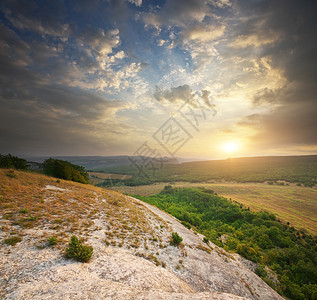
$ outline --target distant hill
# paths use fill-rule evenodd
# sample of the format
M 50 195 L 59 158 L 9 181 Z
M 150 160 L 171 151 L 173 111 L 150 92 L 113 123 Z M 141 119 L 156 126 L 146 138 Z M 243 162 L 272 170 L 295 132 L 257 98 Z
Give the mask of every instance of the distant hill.
M 2 229 L 0 233 L 0 299 L 64 299 L 68 298 L 85 299 L 200 299 L 283 299 L 254 273 L 255 265 L 243 259 L 239 255 L 231 254 L 212 243 L 203 243 L 203 236 L 185 227 L 174 218 L 158 209 L 137 199 L 114 192 L 89 185 L 60 180 L 36 173 L 5 169 L 0 169 L 0 224 Z M 66 258 L 63 253 L 72 235 L 82 238 L 85 243 L 93 247 L 93 254 L 91 259 L 86 265 Z M 176 232 L 184 239 L 179 246 L 171 245 L 172 232 Z
M 156 182 L 162 182 L 181 181 L 194 182 L 217 181 L 222 180 L 240 182 L 249 182 L 282 181 L 296 183 L 311 187 L 317 184 L 317 155 L 310 155 L 308 156 L 271 156 L 259 157 L 231 158 L 223 160 L 215 160 L 184 162 L 180 163 L 183 159 L 163 157 L 162 161 L 152 160 L 156 164 L 154 168 L 149 167 L 150 157 L 141 156 L 57 156 L 52 158 L 68 161 L 73 164 L 82 166 L 88 171 L 121 174 L 126 174 L 129 179 L 123 181 L 127 185 L 137 185 L 150 184 Z M 26 159 L 34 163 L 40 163 L 49 157 L 27 157 Z M 105 186 L 110 185 L 106 181 Z
M 47 159 L 51 157 L 55 159 L 63 160 L 68 161 L 73 164 L 79 165 L 85 167 L 86 170 L 91 171 L 101 171 L 105 169 L 116 167 L 127 167 L 132 165 L 131 160 L 142 161 L 147 160 L 147 156 L 54 156 L 46 157 L 48 156 L 38 157 L 34 157 L 30 156 L 24 158 L 29 161 L 36 162 L 40 163 Z M 178 164 L 178 159 L 174 158 L 163 157 L 163 164 Z
M 224 160 L 189 162 L 178 165 L 166 166 L 164 175 L 175 176 L 188 180 L 219 180 L 224 179 L 229 181 L 248 182 L 254 182 L 275 181 L 282 180 L 290 182 L 298 182 L 306 185 L 311 186 L 317 183 L 317 155 L 312 155 L 310 156 L 277 156 L 259 157 L 237 158 L 232 158 Z

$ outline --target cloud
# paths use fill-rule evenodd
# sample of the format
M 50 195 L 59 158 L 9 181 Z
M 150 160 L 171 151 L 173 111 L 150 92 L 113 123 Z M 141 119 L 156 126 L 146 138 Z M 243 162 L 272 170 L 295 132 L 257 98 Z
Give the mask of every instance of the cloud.
M 183 33 L 183 36 L 184 40 L 190 40 L 204 42 L 209 42 L 215 40 L 224 35 L 224 32 L 226 27 L 223 25 L 216 25 L 212 24 L 208 26 L 196 25 L 187 30 Z
M 264 108 L 270 113 L 260 113 L 246 117 L 239 124 L 253 129 L 257 132 L 251 139 L 255 144 L 264 146 L 268 149 L 289 146 L 316 145 L 317 141 L 316 133 L 317 119 L 317 89 L 315 84 L 317 76 L 317 61 L 313 53 L 317 45 L 317 39 L 314 33 L 317 29 L 317 22 L 313 13 L 317 8 L 317 3 L 309 1 L 303 5 L 293 0 L 287 2 L 283 1 L 263 1 L 249 5 L 241 2 L 239 6 L 241 21 L 232 33 L 238 36 L 229 46 L 242 49 L 251 46 L 257 48 L 257 60 L 265 63 L 258 71 L 267 76 L 275 70 L 279 72 L 283 77 L 280 84 L 275 87 L 268 84 L 254 90 L 252 101 L 256 109 Z
M 118 94 L 114 97 L 109 96 L 114 89 L 122 91 L 129 88 L 131 96 L 134 89 L 141 85 L 140 79 L 137 75 L 144 66 L 141 62 L 125 62 L 126 54 L 119 46 L 121 42 L 118 29 L 114 28 L 101 29 L 100 27 L 87 25 L 77 26 L 53 16 L 56 11 L 46 12 L 47 21 L 34 15 L 35 3 L 7 1 L 4 9 L 6 18 L 0 19 L 0 106 L 0 145 L 1 151 L 22 154 L 103 154 L 122 150 L 122 144 L 130 145 L 129 137 L 134 135 L 135 128 L 118 117 L 121 111 L 130 110 L 132 106 L 128 101 L 123 102 Z M 98 92 L 98 90 L 107 91 L 107 94 Z
M 0 146 L 2 153 L 6 153 L 14 151 L 15 154 L 50 155 L 87 155 L 87 153 L 94 155 L 109 153 L 122 153 L 122 144 L 127 145 L 127 140 L 133 133 L 134 128 L 112 119 L 102 123 L 93 121 L 87 122 L 78 118 L 74 118 L 70 115 L 60 116 L 49 114 L 47 110 L 33 110 L 32 113 L 26 113 L 20 110 L 15 109 L 11 110 L 5 108 L 1 110 L 0 133 L 1 137 Z
M 72 25 L 66 24 L 61 24 L 57 22 L 51 18 L 45 20 L 36 19 L 30 16 L 26 13 L 28 10 L 24 11 L 24 2 L 19 5 L 15 5 L 13 10 L 6 7 L 4 11 L 6 17 L 16 29 L 25 31 L 26 30 L 35 32 L 42 36 L 50 36 L 58 38 L 63 40 L 67 40 L 73 29 Z M 31 11 L 33 12 L 36 8 L 30 0 L 30 4 L 32 7 Z M 55 13 L 59 13 L 56 10 Z
M 240 121 L 240 126 L 247 126 L 246 132 L 257 132 L 251 139 L 260 145 L 308 145 L 314 143 L 317 86 L 316 34 L 317 24 L 314 12 L 317 8 L 315 1 L 280 0 L 242 1 L 216 0 L 168 0 L 155 3 L 138 0 L 112 0 L 72 1 L 66 5 L 64 1 L 3 0 L 1 4 L 0 29 L 0 102 L 2 106 L 0 133 L 13 144 L 22 146 L 22 140 L 40 146 L 40 140 L 50 143 L 44 131 L 51 132 L 53 137 L 70 147 L 71 143 L 80 147 L 80 137 L 90 140 L 102 147 L 104 139 L 109 139 L 114 146 L 119 140 L 117 135 L 127 130 L 130 135 L 132 125 L 137 123 L 144 137 L 144 132 L 140 121 L 135 121 L 136 107 L 140 116 L 152 104 L 149 99 L 162 103 L 173 110 L 178 105 L 189 103 L 193 108 L 198 103 L 213 109 L 215 101 L 222 110 L 219 128 L 235 128 L 233 123 Z M 21 143 L 10 138 L 10 134 L 19 136 Z M 152 119 L 150 109 L 143 116 Z M 19 125 L 19 120 L 25 123 L 25 129 Z M 66 128 L 58 139 L 62 127 Z
M 128 2 L 135 4 L 137 6 L 141 6 L 142 4 L 142 0 L 128 0 Z
M 213 105 L 210 102 L 210 98 L 211 92 L 207 90 L 202 90 L 201 93 L 201 98 L 203 99 L 206 106 L 210 107 Z
M 0 145 L 1 151 L 9 152 L 14 149 L 15 153 L 34 154 L 52 153 L 59 154 L 70 154 L 101 153 L 120 148 L 123 141 L 118 139 L 116 135 L 124 133 L 125 137 L 133 133 L 132 127 L 121 122 L 116 114 L 121 110 L 128 109 L 129 105 L 118 100 L 109 100 L 90 92 L 85 92 L 81 89 L 76 89 L 58 85 L 46 85 L 40 84 L 33 80 L 31 86 L 26 78 L 22 84 L 20 77 L 19 83 L 22 89 L 14 89 L 14 81 L 11 86 L 6 84 L 1 92 L 0 101 L 1 108 L 0 117 L 0 132 L 1 138 Z
M 166 90 L 159 89 L 157 86 L 155 92 L 153 96 L 159 102 L 169 102 L 175 104 L 183 103 L 183 102 L 188 104 L 196 108 L 201 106 L 201 101 L 198 101 L 200 97 L 203 101 L 203 105 L 214 109 L 215 105 L 211 103 L 210 99 L 211 97 L 211 92 L 207 90 L 203 90 L 199 93 L 192 90 L 186 83 L 185 85 L 180 86 L 176 87 L 172 87 Z
M 211 15 L 210 8 L 205 1 L 199 0 L 167 0 L 163 7 L 157 12 L 144 13 L 143 17 L 143 21 L 147 24 L 156 27 L 175 25 L 183 27 L 187 27 L 188 24 L 194 22 L 201 22 L 206 16 Z
M 113 52 L 112 49 L 118 47 L 120 42 L 119 33 L 118 29 L 109 30 L 106 32 L 100 28 L 96 28 L 88 26 L 81 32 L 76 34 L 77 36 L 77 43 L 81 46 L 85 45 L 91 48 L 92 51 L 95 51 L 98 56 L 102 58 Z
M 158 45 L 167 48 L 171 51 L 176 48 L 182 48 L 189 54 L 194 65 L 194 69 L 198 71 L 204 68 L 212 63 L 214 59 L 218 54 L 215 46 L 220 40 L 224 38 L 227 26 L 225 19 L 217 15 L 217 8 L 230 6 L 230 1 L 215 1 L 193 0 L 167 0 L 162 7 L 156 8 L 149 12 L 141 13 L 141 17 L 147 28 L 153 26 L 156 30 L 155 35 L 159 36 Z M 164 33 L 169 33 L 168 38 Z
M 158 29 L 174 26 L 180 30 L 180 40 L 187 42 L 191 40 L 203 42 L 212 41 L 224 35 L 225 25 L 218 21 L 211 9 L 213 5 L 223 5 L 220 3 L 228 1 L 211 1 L 209 5 L 206 1 L 198 0 L 168 0 L 160 9 L 154 12 L 150 12 L 142 14 L 142 19 L 146 25 L 151 25 Z
M 0 48 L 0 53 L 2 57 L 3 57 L 11 55 L 14 59 L 14 64 L 17 66 L 25 66 L 32 62 L 29 56 L 29 52 L 31 51 L 30 47 L 26 42 L 22 41 L 14 31 L 9 28 L 5 26 L 0 21 L 0 37 L 1 41 Z
M 215 7 L 223 8 L 227 7 L 231 7 L 232 5 L 231 1 L 229 0 L 209 0 L 210 3 Z
M 116 91 L 122 90 L 131 87 L 135 86 L 135 82 L 131 82 L 132 79 L 136 80 L 139 79 L 138 74 L 142 68 L 143 67 L 142 63 L 136 63 L 134 62 L 130 64 L 127 64 L 120 69 L 115 71 L 109 70 L 102 73 L 102 78 L 96 81 L 95 84 L 98 88 L 98 89 L 103 90 L 112 89 Z
M 167 101 L 173 103 L 184 102 L 194 106 L 195 102 L 195 95 L 194 93 L 189 86 L 185 84 L 185 85 L 180 86 L 176 87 L 173 87 L 169 90 L 160 90 L 157 86 L 154 94 L 154 98 L 158 101 L 160 102 L 163 101 Z
M 45 69 L 45 74 L 41 74 L 41 80 L 58 84 L 87 89 L 97 89 L 111 93 L 115 90 L 124 89 L 134 86 L 131 82 L 132 78 L 136 78 L 138 73 L 142 68 L 142 62 L 122 62 L 127 56 L 125 52 L 121 49 L 117 50 L 121 42 L 118 28 L 105 30 L 88 24 L 80 28 L 70 23 L 63 23 L 61 26 L 54 18 L 54 22 L 48 22 L 29 16 L 28 13 L 22 16 L 21 12 L 24 7 L 22 4 L 17 5 L 16 10 L 10 9 L 5 9 L 8 19 L 16 31 L 28 31 L 29 35 L 40 34 L 40 38 L 33 39 L 32 41 L 24 41 L 16 32 L 1 24 L 2 39 L 3 45 L 8 45 L 2 50 L 7 52 L 3 55 L 10 55 L 16 51 L 15 64 L 19 61 L 21 66 L 28 67 L 32 66 L 35 75 Z M 35 8 L 32 5 L 30 9 L 33 13 Z M 20 49 L 19 54 L 16 49 Z M 93 5 L 99 5 L 97 2 Z
M 259 47 L 265 45 L 272 44 L 277 41 L 280 37 L 279 33 L 273 32 L 265 32 L 259 33 L 258 31 L 255 35 L 255 33 L 248 35 L 241 35 L 237 37 L 234 41 L 229 44 L 229 46 L 236 48 L 243 48 L 251 46 L 255 47 Z
M 302 103 L 292 103 L 291 105 L 278 107 L 272 113 L 247 116 L 244 121 L 239 124 L 242 126 L 246 126 L 257 129 L 257 133 L 251 137 L 251 141 L 259 147 L 266 147 L 267 149 L 274 148 L 301 145 L 317 145 L 317 139 L 316 133 L 317 123 L 317 110 L 316 105 L 310 102 Z
M 268 104 L 273 104 L 278 102 L 279 96 L 279 90 L 274 90 L 266 87 L 257 91 L 253 96 L 253 102 L 255 105 Z

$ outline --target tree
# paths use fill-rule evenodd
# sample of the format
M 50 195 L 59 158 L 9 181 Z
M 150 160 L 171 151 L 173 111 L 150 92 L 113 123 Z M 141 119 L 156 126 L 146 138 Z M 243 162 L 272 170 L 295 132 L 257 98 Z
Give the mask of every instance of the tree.
M 67 180 L 69 180 L 82 183 L 87 183 L 89 182 L 89 178 L 88 174 L 84 169 L 83 167 L 72 164 L 70 162 L 51 158 L 48 159 L 43 162 L 43 170 L 45 174 L 59 178 Z
M 27 170 L 28 168 L 27 164 L 25 159 L 19 158 L 10 154 L 6 155 L 1 155 L 0 153 L 0 168 L 12 168 L 16 169 Z

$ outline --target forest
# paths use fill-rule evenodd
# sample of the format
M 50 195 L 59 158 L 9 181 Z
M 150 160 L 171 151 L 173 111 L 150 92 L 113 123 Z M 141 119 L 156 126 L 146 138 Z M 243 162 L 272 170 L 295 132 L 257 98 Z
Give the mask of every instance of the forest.
M 230 252 L 236 252 L 257 264 L 256 273 L 273 288 L 283 295 L 292 299 L 317 299 L 317 237 L 295 229 L 287 223 L 283 223 L 273 214 L 264 211 L 255 212 L 237 202 L 218 196 L 213 190 L 202 188 L 177 188 L 167 185 L 159 194 L 148 196 L 134 196 L 171 214 L 181 221 L 185 226 L 203 234 L 206 242 L 210 241 Z

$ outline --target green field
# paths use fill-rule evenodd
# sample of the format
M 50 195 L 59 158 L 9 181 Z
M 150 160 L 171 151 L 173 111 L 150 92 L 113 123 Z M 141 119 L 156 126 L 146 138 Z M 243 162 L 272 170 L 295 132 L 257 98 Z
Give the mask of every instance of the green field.
M 310 188 L 294 186 L 273 186 L 266 184 L 251 184 L 253 183 L 239 184 L 228 183 L 226 184 L 213 184 L 209 185 L 214 191 L 223 196 L 244 204 L 252 209 L 257 211 L 262 210 L 268 211 L 276 214 L 283 221 L 288 222 L 297 229 L 306 229 L 309 233 L 317 234 L 317 188 Z
M 131 175 L 126 175 L 118 174 L 106 173 L 92 172 L 88 172 L 89 178 L 90 181 L 94 184 L 98 184 L 103 182 L 108 179 L 117 179 L 121 180 L 128 179 L 132 177 Z
M 317 188 L 300 187 L 293 184 L 284 186 L 259 183 L 235 183 L 229 182 L 207 183 L 196 183 L 178 182 L 171 185 L 174 187 L 203 187 L 211 189 L 220 195 L 241 203 L 255 211 L 263 210 L 274 213 L 284 222 L 288 222 L 297 229 L 303 229 L 313 234 L 317 234 Z M 123 193 L 146 196 L 159 193 L 167 183 L 156 183 L 151 185 L 136 186 L 132 187 L 124 186 L 120 186 L 112 188 Z
M 155 170 L 147 170 L 147 177 L 139 177 L 140 170 L 133 166 L 129 165 L 117 167 L 106 168 L 101 171 L 106 172 L 132 175 L 131 179 L 125 180 L 126 184 L 131 186 L 148 184 L 156 182 L 184 181 L 191 182 L 204 182 L 212 180 L 222 180 L 240 182 L 255 182 L 276 181 L 281 180 L 293 183 L 299 183 L 308 186 L 313 186 L 317 184 L 317 155 L 310 156 L 259 157 L 243 158 L 235 158 L 223 160 L 217 160 L 190 162 L 179 164 L 164 164 L 163 168 Z M 146 172 L 145 168 L 143 171 Z

